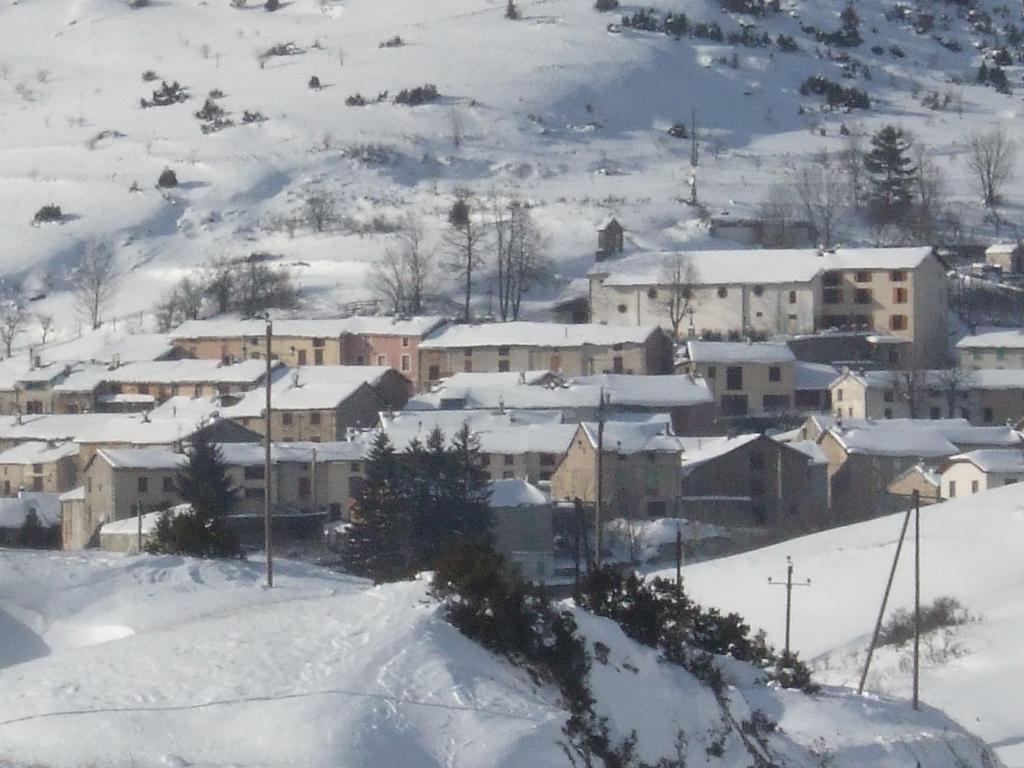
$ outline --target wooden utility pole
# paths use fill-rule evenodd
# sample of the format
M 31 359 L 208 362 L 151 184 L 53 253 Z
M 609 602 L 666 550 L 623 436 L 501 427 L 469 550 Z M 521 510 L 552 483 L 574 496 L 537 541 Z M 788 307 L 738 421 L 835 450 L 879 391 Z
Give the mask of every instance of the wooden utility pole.
M 862 695 L 875 648 L 878 640 L 888 600 L 895 575 L 903 543 L 911 515 L 912 509 L 908 508 L 902 526 L 888 580 L 870 644 L 858 688 L 858 695 Z
M 137 504 L 137 546 L 139 555 L 143 552 L 143 547 L 142 504 L 141 499 Z
M 789 658 L 791 647 L 791 623 L 792 591 L 794 587 L 801 586 L 810 586 L 812 580 L 808 579 L 798 582 L 794 582 L 793 577 L 794 568 L 791 557 L 787 556 L 787 575 L 785 581 L 778 581 L 768 577 L 769 585 L 784 586 L 786 590 L 785 631 L 785 639 L 784 656 Z
M 913 501 L 915 516 L 915 566 L 914 631 L 913 676 L 913 687 L 912 706 L 914 710 L 919 710 L 919 690 L 921 615 L 920 587 L 921 583 L 920 564 L 920 499 L 918 490 L 913 490 Z
M 599 391 L 597 452 L 596 461 L 597 472 L 596 485 L 595 516 L 595 538 L 594 565 L 596 570 L 600 570 L 602 564 L 601 559 L 602 535 L 603 493 L 603 452 L 605 417 L 604 409 L 605 405 L 605 396 L 603 386 Z
M 683 555 L 683 544 L 682 535 L 679 518 L 676 518 L 676 589 L 678 597 L 682 595 L 682 577 Z
M 265 418 L 264 507 L 265 543 L 266 556 L 267 586 L 273 588 L 272 519 L 272 478 L 271 441 L 272 437 L 271 426 L 272 357 L 271 353 L 272 341 L 272 321 L 268 315 L 266 319 L 266 347 Z

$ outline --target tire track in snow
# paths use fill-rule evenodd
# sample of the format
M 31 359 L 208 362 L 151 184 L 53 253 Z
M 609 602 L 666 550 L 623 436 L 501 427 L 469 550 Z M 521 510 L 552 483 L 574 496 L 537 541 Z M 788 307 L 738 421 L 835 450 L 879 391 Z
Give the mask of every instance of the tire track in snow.
M 382 700 L 395 705 L 409 705 L 449 711 L 488 714 L 497 717 L 541 724 L 548 720 L 544 718 L 535 718 L 489 708 L 421 701 L 392 695 L 336 688 L 300 693 L 289 693 L 213 700 L 194 704 L 182 705 L 115 706 L 86 709 L 61 710 L 21 716 L 0 721 L 0 727 L 31 721 L 61 717 L 97 714 L 145 712 L 169 712 L 194 710 L 248 703 L 284 701 L 319 696 L 344 696 Z

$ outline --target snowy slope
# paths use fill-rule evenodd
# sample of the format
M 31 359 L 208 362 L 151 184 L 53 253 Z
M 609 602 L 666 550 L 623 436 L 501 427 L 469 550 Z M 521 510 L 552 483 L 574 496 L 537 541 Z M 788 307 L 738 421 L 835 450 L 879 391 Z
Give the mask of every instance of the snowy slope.
M 1016 486 L 922 509 L 922 600 L 926 605 L 942 595 L 956 598 L 977 621 L 926 637 L 923 648 L 921 700 L 946 712 L 986 740 L 1008 766 L 1024 766 L 1024 700 L 1019 693 L 1024 679 L 1024 656 L 1019 639 L 1024 635 L 1024 566 L 1020 557 L 1020 543 L 1024 538 L 1024 498 Z M 856 687 L 902 524 L 901 514 L 808 536 L 749 553 L 689 567 L 685 573 L 686 586 L 702 603 L 740 612 L 753 626 L 765 628 L 775 645 L 783 644 L 784 590 L 767 585 L 767 577 L 785 578 L 786 555 L 794 558 L 796 579 L 811 578 L 811 587 L 794 589 L 793 646 L 804 658 L 814 660 L 817 677 L 834 684 Z M 910 650 L 887 647 L 875 655 L 867 689 L 887 695 L 910 698 Z M 913 605 L 913 548 L 907 539 L 889 605 L 890 611 Z
M 261 587 L 261 569 L 254 564 L 201 562 L 169 557 L 0 552 L 0 630 L 9 665 L 0 671 L 0 764 L 59 766 L 101 765 L 334 766 L 381 768 L 567 766 L 558 742 L 566 715 L 555 693 L 463 637 L 442 620 L 422 581 L 375 588 L 360 581 L 290 563 L 279 563 L 278 584 L 271 592 Z M 722 710 L 711 692 L 683 670 L 660 663 L 653 652 L 633 644 L 608 620 L 576 614 L 585 638 L 607 645 L 607 664 L 595 660 L 590 678 L 599 714 L 607 716 L 616 739 L 637 730 L 640 758 L 652 762 L 674 755 L 682 731 L 688 765 L 748 766 L 752 760 L 735 727 L 759 710 L 780 728 L 764 737 L 770 756 L 782 766 L 914 766 L 917 761 L 934 768 L 983 765 L 983 746 L 933 709 L 914 714 L 892 701 L 858 698 L 840 689 L 826 689 L 817 697 L 759 686 L 749 666 L 725 664 L 729 706 Z M 722 758 L 709 755 L 718 742 Z
M 69 269 L 93 239 L 114 244 L 126 276 L 112 312 L 150 311 L 161 289 L 214 256 L 243 256 L 258 249 L 280 254 L 303 284 L 310 309 L 336 310 L 338 302 L 366 298 L 370 268 L 394 236 L 376 232 L 410 210 L 422 218 L 435 245 L 454 188 L 529 198 L 564 278 L 582 275 L 592 256 L 595 225 L 613 212 L 627 225 L 632 248 L 709 245 L 695 211 L 684 205 L 690 143 L 667 136 L 666 128 L 696 111 L 703 141 L 699 193 L 711 213 L 749 214 L 772 186 L 812 152 L 843 149 L 839 124 L 865 134 L 886 122 L 898 122 L 932 148 L 967 225 L 982 226 L 963 153 L 969 131 L 999 123 L 1016 131 L 1020 100 L 971 83 L 981 57 L 973 44 L 993 44 L 995 35 L 975 32 L 951 5 L 938 4 L 936 30 L 916 35 L 909 22 L 885 19 L 892 4 L 878 0 L 858 2 L 865 44 L 849 52 L 873 74 L 850 80 L 800 26 L 836 29 L 841 4 L 826 0 L 787 0 L 783 12 L 764 19 L 722 13 L 714 0 L 661 0 L 659 11 L 685 11 L 692 21 L 718 22 L 727 34 L 752 23 L 771 36 L 792 35 L 802 50 L 793 53 L 629 30 L 614 35 L 605 28 L 620 15 L 594 12 L 592 0 L 520 0 L 521 21 L 504 20 L 505 0 L 295 0 L 268 14 L 254 0 L 243 10 L 224 1 L 166 0 L 132 11 L 123 0 L 22 0 L 0 8 L 0 231 L 5 232 L 0 264 L 8 289 L 50 295 L 33 307 L 55 312 L 66 336 L 76 323 L 65 293 Z M 799 83 L 818 74 L 867 90 L 875 106 L 869 113 L 822 112 L 820 97 L 799 95 Z M 213 88 L 225 93 L 218 102 L 238 124 L 245 110 L 262 112 L 268 120 L 204 135 L 193 115 Z M 340 223 L 326 233 L 286 226 L 313 193 L 335 197 Z M 344 105 L 355 92 L 371 99 L 426 83 L 436 84 L 443 99 L 414 109 L 385 101 L 358 108 Z M 185 85 L 193 98 L 174 106 L 140 109 L 158 83 L 140 79 L 146 69 Z M 928 91 L 955 93 L 963 109 L 929 110 L 919 102 Z M 31 227 L 33 212 L 48 202 L 62 206 L 64 222 Z M 259 61 L 259 53 L 291 41 L 303 53 Z M 155 179 L 166 166 L 177 172 L 180 187 L 159 192 Z M 397 34 L 407 43 L 393 49 L 378 46 Z M 555 282 L 534 298 L 551 298 L 562 285 Z M 957 41 L 959 53 L 943 48 L 934 38 Z M 1007 219 L 1022 201 L 1010 190 Z M 461 141 L 453 142 L 453 119 L 461 125 Z M 997 0 L 980 0 L 981 8 L 1003 7 Z M 306 87 L 314 74 L 325 87 Z M 997 24 L 1020 20 L 996 14 Z

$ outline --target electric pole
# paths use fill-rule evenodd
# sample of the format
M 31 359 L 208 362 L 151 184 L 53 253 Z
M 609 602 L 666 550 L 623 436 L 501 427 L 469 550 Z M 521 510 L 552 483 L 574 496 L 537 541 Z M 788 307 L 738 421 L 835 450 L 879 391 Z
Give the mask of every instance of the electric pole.
M 811 580 L 807 579 L 798 582 L 794 582 L 793 577 L 794 568 L 791 557 L 787 556 L 787 575 L 785 581 L 779 581 L 768 577 L 768 584 L 776 586 L 784 586 L 786 590 L 785 631 L 785 639 L 784 656 L 789 658 L 790 654 L 792 593 L 794 587 L 811 585 Z
M 272 321 L 268 315 L 266 319 L 266 351 L 265 413 L 264 510 L 265 540 L 267 581 L 267 587 L 273 587 L 272 521 L 272 476 L 271 443 L 272 435 L 271 426 L 272 422 L 271 405 L 272 377 Z
M 679 518 L 676 518 L 676 586 L 677 596 L 682 596 L 682 571 L 684 554 L 683 547 L 682 533 Z
M 919 710 L 919 690 L 921 614 L 920 588 L 921 584 L 920 561 L 920 502 L 919 491 L 913 490 L 913 501 L 915 516 L 915 559 L 914 628 L 913 679 L 913 687 L 912 706 L 914 710 Z
M 600 570 L 601 564 L 603 496 L 603 452 L 605 417 L 604 409 L 606 401 L 603 387 L 599 389 L 598 420 L 598 431 L 596 465 L 597 469 L 595 511 L 595 554 L 594 559 L 595 569 Z

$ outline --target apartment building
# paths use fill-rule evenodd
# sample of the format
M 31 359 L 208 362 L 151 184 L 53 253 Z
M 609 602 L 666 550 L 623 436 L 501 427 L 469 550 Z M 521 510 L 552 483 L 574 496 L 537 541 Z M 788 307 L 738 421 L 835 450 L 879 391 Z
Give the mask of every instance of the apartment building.
M 786 413 L 794 409 L 795 391 L 795 356 L 784 343 L 711 342 L 690 340 L 685 344 L 684 355 L 677 363 L 677 369 L 705 380 L 713 393 L 716 415 L 724 418 L 751 415 L 764 415 Z
M 960 367 L 977 370 L 986 369 L 1024 369 L 1024 328 L 979 328 L 975 333 L 960 340 L 956 345 Z
M 589 272 L 591 321 L 619 325 L 657 324 L 671 329 L 670 300 L 679 281 L 672 282 L 680 258 L 691 267 L 686 287 L 690 296 L 680 330 L 682 336 L 696 336 L 708 331 L 788 335 L 812 333 L 822 330 L 871 330 L 912 342 L 911 352 L 918 365 L 944 365 L 947 334 L 945 269 L 930 247 L 906 248 L 856 248 L 827 251 L 810 249 L 662 252 L 637 254 L 596 263 Z
M 27 441 L 0 452 L 0 495 L 8 497 L 17 495 L 21 490 L 34 492 L 61 493 L 71 490 L 78 484 L 78 471 L 79 445 L 69 441 Z
M 548 370 L 568 376 L 588 376 L 606 373 L 621 374 L 664 374 L 672 372 L 672 343 L 670 337 L 657 326 L 617 327 L 607 325 L 524 322 L 449 325 L 438 329 L 419 344 L 419 389 L 423 390 L 457 372 L 508 372 Z

